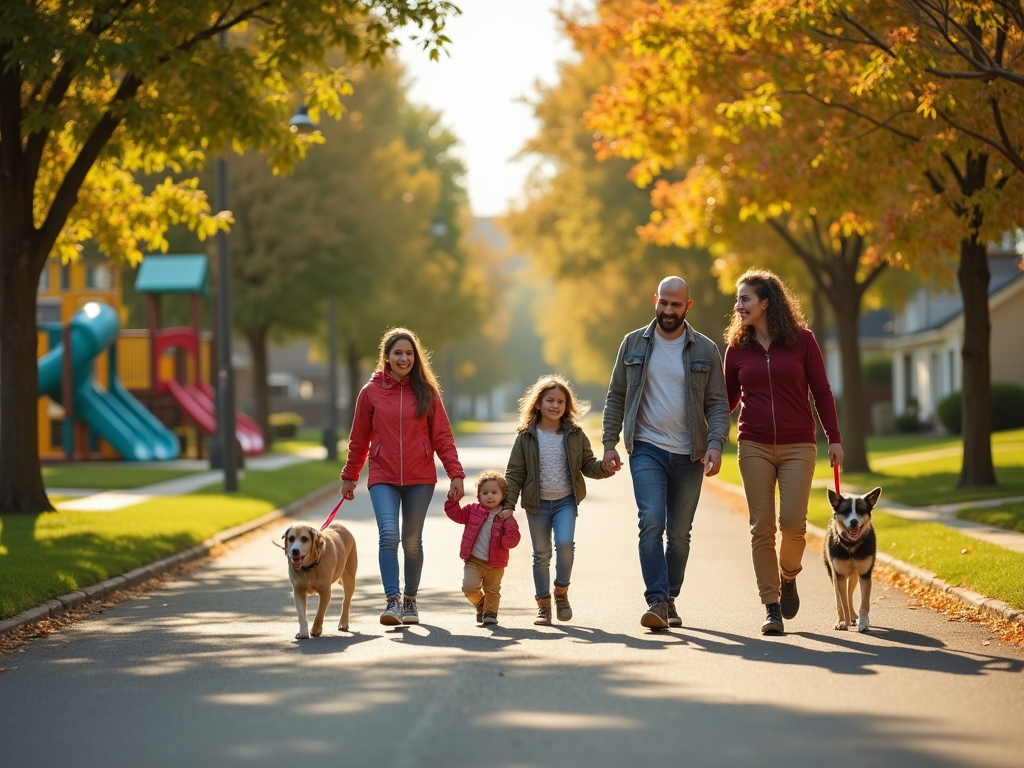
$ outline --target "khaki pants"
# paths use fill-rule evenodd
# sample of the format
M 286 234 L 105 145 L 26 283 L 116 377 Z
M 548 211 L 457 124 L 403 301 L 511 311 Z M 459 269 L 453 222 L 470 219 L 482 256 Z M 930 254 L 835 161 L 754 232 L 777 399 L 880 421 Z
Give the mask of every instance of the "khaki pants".
M 781 598 L 780 572 L 789 581 L 800 572 L 805 543 L 807 509 L 816 460 L 816 446 L 812 444 L 767 445 L 748 441 L 739 441 L 737 450 L 739 466 L 748 506 L 753 564 L 762 605 L 779 602 Z M 776 520 L 775 491 L 777 482 L 779 490 L 778 528 L 782 530 L 780 552 L 776 554 Z
M 497 614 L 500 601 L 500 586 L 505 568 L 492 568 L 488 566 L 487 562 L 479 558 L 472 556 L 465 562 L 463 592 L 472 604 L 478 605 L 482 599 L 484 603 L 483 611 Z

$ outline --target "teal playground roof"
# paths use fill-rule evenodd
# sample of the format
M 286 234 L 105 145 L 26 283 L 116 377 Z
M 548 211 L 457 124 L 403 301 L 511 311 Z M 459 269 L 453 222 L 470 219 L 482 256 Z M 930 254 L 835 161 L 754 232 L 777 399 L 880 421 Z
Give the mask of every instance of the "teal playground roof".
M 209 273 L 207 256 L 202 254 L 191 254 L 187 255 L 146 255 L 138 269 L 134 288 L 141 293 L 199 293 L 207 296 L 209 292 Z

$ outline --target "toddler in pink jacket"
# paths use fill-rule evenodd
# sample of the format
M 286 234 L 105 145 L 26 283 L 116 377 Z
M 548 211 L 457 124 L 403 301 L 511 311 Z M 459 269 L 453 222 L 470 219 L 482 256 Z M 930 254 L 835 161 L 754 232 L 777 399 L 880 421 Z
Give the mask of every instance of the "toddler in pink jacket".
M 452 520 L 465 526 L 459 555 L 465 562 L 463 592 L 476 608 L 477 622 L 487 625 L 497 624 L 501 580 L 509 558 L 509 550 L 519 543 L 521 535 L 511 510 L 503 510 L 502 506 L 507 492 L 507 485 L 503 474 L 495 470 L 488 470 L 480 474 L 477 483 L 477 502 L 462 506 L 450 497 L 445 504 L 445 512 Z

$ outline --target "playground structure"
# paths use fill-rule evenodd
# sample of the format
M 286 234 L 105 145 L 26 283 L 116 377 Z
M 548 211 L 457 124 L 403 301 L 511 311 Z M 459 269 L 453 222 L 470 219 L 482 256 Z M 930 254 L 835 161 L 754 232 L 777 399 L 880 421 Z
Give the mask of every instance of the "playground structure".
M 146 299 L 146 330 L 120 330 L 127 313 L 122 305 L 119 273 L 109 265 L 48 264 L 39 288 L 39 424 L 40 454 L 42 459 L 117 458 L 136 461 L 176 459 L 183 447 L 197 458 L 206 454 L 205 436 L 215 434 L 217 426 L 213 387 L 209 384 L 212 355 L 210 335 L 200 331 L 201 298 L 208 294 L 207 258 L 203 255 L 146 257 L 139 269 L 135 287 Z M 187 327 L 161 328 L 162 295 L 187 293 L 190 297 L 190 323 Z M 239 455 L 256 456 L 265 450 L 259 425 L 243 414 L 235 416 Z

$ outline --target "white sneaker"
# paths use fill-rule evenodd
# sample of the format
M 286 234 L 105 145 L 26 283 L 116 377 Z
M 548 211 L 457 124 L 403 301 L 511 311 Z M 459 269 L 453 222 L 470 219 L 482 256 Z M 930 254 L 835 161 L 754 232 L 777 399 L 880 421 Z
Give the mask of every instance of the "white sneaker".
M 380 617 L 380 623 L 389 626 L 395 626 L 403 624 L 403 612 L 401 595 L 396 595 L 387 599 L 387 607 Z

